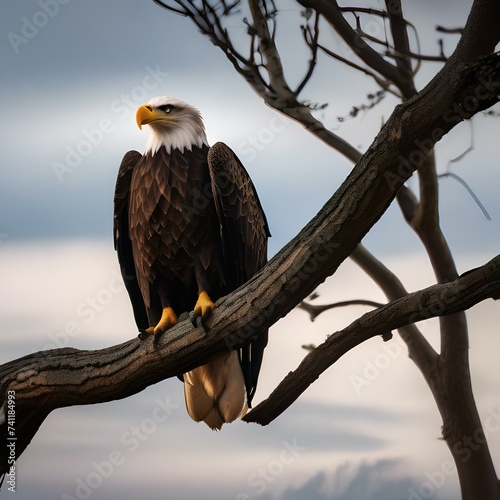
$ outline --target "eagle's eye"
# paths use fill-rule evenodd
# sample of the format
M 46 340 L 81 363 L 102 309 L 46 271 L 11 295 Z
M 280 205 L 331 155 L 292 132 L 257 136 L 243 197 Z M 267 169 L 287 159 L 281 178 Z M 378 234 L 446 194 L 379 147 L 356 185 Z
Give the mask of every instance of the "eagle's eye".
M 169 113 L 175 108 L 171 105 L 162 105 L 164 106 L 159 106 L 159 109 L 163 111 L 168 114 Z

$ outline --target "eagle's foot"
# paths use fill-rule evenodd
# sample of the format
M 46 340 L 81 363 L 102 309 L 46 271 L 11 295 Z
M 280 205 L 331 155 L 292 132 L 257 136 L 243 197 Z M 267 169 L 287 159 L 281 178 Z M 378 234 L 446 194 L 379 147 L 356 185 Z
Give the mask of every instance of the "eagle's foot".
M 171 307 L 165 307 L 163 309 L 161 318 L 157 325 L 153 329 L 153 334 L 158 335 L 164 332 L 170 328 L 177 324 L 178 320 L 175 313 Z M 147 329 L 150 330 L 150 328 Z
M 191 321 L 194 327 L 196 327 L 198 318 L 200 318 L 201 324 L 203 326 L 203 321 L 207 319 L 210 315 L 215 307 L 215 303 L 211 300 L 207 292 L 203 291 L 199 294 L 199 296 L 193 311 L 190 315 Z
M 140 340 L 144 340 L 148 337 L 152 335 L 154 335 L 154 327 L 150 327 L 148 328 L 140 331 L 138 336 Z

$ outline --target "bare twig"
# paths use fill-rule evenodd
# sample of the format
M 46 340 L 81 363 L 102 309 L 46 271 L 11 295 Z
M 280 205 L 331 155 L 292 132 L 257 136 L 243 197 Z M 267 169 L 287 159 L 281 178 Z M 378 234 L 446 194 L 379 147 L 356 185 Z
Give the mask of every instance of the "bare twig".
M 447 28 L 439 25 L 437 26 L 436 27 L 436 31 L 447 34 L 455 34 L 462 35 L 465 28 L 461 27 L 453 28 Z
M 402 96 L 395 91 L 391 89 L 390 86 L 391 82 L 383 79 L 376 73 L 370 70 L 369 68 L 361 66 L 343 57 L 327 48 L 323 44 L 318 43 L 317 47 L 326 54 L 331 57 L 345 64 L 350 67 L 367 75 L 373 78 L 378 85 L 383 89 L 392 93 L 398 97 Z
M 317 61 L 318 40 L 319 36 L 319 16 L 316 12 L 314 26 L 312 30 L 308 24 L 302 27 L 303 36 L 305 40 L 311 51 L 311 56 L 310 58 L 308 70 L 304 78 L 301 82 L 296 88 L 295 93 L 298 96 L 309 81 L 313 74 Z
M 381 307 L 383 304 L 374 301 L 359 299 L 354 300 L 344 301 L 321 305 L 315 305 L 308 302 L 303 301 L 296 306 L 302 309 L 309 313 L 310 319 L 312 322 L 318 316 L 324 312 L 335 308 L 351 306 L 355 305 L 359 305 L 371 307 Z
M 438 175 L 438 178 L 445 178 L 450 177 L 454 179 L 460 183 L 467 191 L 473 199 L 480 209 L 487 220 L 490 221 L 492 220 L 488 212 L 480 200 L 466 181 L 459 176 L 451 172 L 446 172 L 446 173 Z

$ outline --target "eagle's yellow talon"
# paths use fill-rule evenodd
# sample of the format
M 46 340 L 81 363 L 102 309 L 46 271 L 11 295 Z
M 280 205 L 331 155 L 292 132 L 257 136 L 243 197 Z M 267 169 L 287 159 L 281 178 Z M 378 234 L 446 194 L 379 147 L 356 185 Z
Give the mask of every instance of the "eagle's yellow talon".
M 199 295 L 198 299 L 194 308 L 195 315 L 204 319 L 208 318 L 215 307 L 215 303 L 213 302 L 205 291 L 202 291 Z
M 161 318 L 157 325 L 154 328 L 152 333 L 156 335 L 160 334 L 164 332 L 173 326 L 177 324 L 178 319 L 175 313 L 171 307 L 167 307 L 163 309 Z M 150 330 L 149 327 L 146 331 Z

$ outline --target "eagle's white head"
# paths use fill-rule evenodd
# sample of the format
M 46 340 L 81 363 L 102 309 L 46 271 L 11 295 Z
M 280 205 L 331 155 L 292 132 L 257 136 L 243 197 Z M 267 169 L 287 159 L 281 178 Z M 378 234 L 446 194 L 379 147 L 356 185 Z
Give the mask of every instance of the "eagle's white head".
M 154 155 L 163 144 L 168 153 L 178 148 L 181 152 L 187 149 L 192 151 L 193 146 L 201 147 L 203 144 L 207 144 L 207 140 L 204 125 L 200 112 L 194 107 L 180 100 L 166 96 L 160 96 L 152 99 L 146 104 L 139 107 L 136 113 L 137 124 L 141 130 L 143 125 L 149 125 L 151 129 L 151 134 L 147 143 L 145 152 Z

